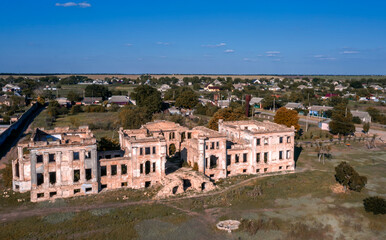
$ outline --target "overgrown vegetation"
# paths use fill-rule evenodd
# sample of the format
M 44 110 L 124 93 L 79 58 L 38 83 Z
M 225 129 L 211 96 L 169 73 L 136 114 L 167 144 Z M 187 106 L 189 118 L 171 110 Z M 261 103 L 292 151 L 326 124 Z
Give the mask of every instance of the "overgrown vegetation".
M 374 197 L 369 197 L 363 200 L 364 207 L 366 211 L 367 212 L 371 212 L 376 215 L 379 214 L 386 214 L 386 200 L 380 197 L 376 196 Z
M 367 182 L 367 177 L 363 176 L 361 176 L 355 171 L 353 167 L 352 167 L 346 162 L 342 162 L 335 168 L 336 174 L 335 172 L 335 177 L 337 181 L 338 182 L 345 187 L 345 190 L 347 188 L 354 191 L 360 192 Z

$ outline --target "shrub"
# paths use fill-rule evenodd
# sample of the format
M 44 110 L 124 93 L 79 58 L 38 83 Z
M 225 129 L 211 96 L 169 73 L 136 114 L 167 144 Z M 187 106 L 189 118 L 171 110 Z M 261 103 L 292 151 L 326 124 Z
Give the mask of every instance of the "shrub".
M 372 213 L 376 215 L 379 214 L 385 214 L 386 212 L 386 200 L 377 196 L 373 197 L 369 197 L 363 200 L 364 207 L 366 212 L 374 212 Z
M 3 185 L 7 188 L 13 187 L 12 186 L 12 181 L 13 177 L 12 170 L 12 165 L 11 163 L 7 163 L 5 168 L 1 169 L 0 172 L 2 176 L 1 180 L 2 180 Z
M 337 182 L 338 182 L 346 188 L 348 187 L 351 190 L 355 191 L 360 192 L 367 182 L 367 177 L 363 176 L 361 176 L 346 162 L 341 162 L 335 169 L 336 172 L 335 177 Z
M 78 113 L 83 112 L 82 107 L 79 105 L 73 105 L 70 111 L 70 114 L 73 115 L 77 114 Z

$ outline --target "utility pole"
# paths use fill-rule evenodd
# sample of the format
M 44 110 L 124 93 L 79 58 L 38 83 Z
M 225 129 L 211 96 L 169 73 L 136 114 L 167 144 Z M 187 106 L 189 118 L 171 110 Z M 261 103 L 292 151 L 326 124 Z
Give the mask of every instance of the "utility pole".
M 273 110 L 275 113 L 275 98 L 274 96 L 273 103 Z
M 306 132 L 308 132 L 308 123 L 310 112 L 309 114 L 310 110 L 309 110 L 307 115 L 306 118 Z M 308 94 L 308 98 L 309 108 L 310 108 L 309 96 L 309 92 Z

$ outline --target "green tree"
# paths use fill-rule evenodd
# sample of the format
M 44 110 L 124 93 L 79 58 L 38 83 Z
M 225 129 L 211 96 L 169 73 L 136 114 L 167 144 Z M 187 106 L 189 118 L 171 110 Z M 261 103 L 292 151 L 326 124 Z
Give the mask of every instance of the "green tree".
M 126 106 L 119 111 L 119 116 L 118 114 L 120 124 L 123 128 L 130 129 L 138 129 L 144 124 L 150 121 L 151 121 L 152 115 L 147 109 L 139 107 Z
M 120 148 L 120 145 L 118 141 L 105 137 L 102 137 L 97 143 L 97 150 L 100 151 L 117 150 L 121 149 Z
M 382 124 L 386 124 L 386 119 L 385 115 L 384 115 L 380 112 L 381 111 L 373 107 L 369 107 L 368 106 L 367 111 L 371 117 L 372 119 L 372 121 L 381 123 Z
M 329 124 L 329 128 L 331 133 L 335 135 L 337 134 L 342 135 L 347 135 L 351 134 L 355 132 L 355 127 L 352 121 L 352 115 L 350 111 L 346 105 L 342 104 L 338 104 L 338 105 L 334 107 L 331 118 L 332 120 Z
M 67 95 L 67 99 L 72 102 L 77 102 L 81 100 L 81 96 L 77 93 L 74 91 L 70 91 Z
M 176 107 L 187 108 L 191 109 L 195 107 L 198 103 L 198 96 L 192 91 L 183 91 L 176 100 L 175 105 Z
M 386 214 L 386 200 L 380 197 L 376 196 L 372 197 L 369 197 L 364 199 L 363 201 L 364 207 L 366 212 L 374 212 L 372 213 L 376 215 L 379 214 Z
M 229 108 L 225 108 L 216 112 L 210 120 L 208 124 L 208 128 L 215 130 L 218 130 L 218 121 L 219 119 L 223 119 L 225 121 L 229 121 L 246 120 L 247 118 L 245 115 L 244 111 L 240 108 L 236 109 Z
M 112 96 L 111 90 L 110 92 L 107 87 L 100 85 L 92 84 L 94 85 L 88 85 L 85 89 L 85 96 L 88 97 L 102 97 L 103 100 L 105 100 Z
M 360 192 L 367 182 L 367 177 L 363 176 L 361 176 L 346 162 L 342 162 L 336 167 L 335 168 L 335 177 L 337 182 L 338 182 L 346 188 L 344 189 L 348 188 L 351 190 L 355 191 Z
M 50 101 L 47 108 L 47 112 L 50 117 L 55 118 L 59 115 L 60 107 L 59 103 L 56 101 Z
M 361 119 L 357 116 L 355 116 L 352 118 L 352 122 L 356 124 L 361 124 L 362 123 Z
M 331 96 L 333 97 L 329 98 L 328 103 L 329 105 L 334 107 L 340 105 L 347 105 L 348 103 L 348 99 L 343 98 L 338 96 Z
M 370 129 L 370 123 L 366 122 L 368 123 L 364 123 L 363 126 L 363 131 L 364 133 L 368 133 Z
M 131 93 L 131 97 L 136 100 L 136 102 L 137 106 L 141 107 L 145 107 L 148 112 L 153 113 L 158 112 L 162 109 L 162 104 L 161 93 L 154 88 L 150 86 L 146 85 L 142 85 L 135 88 L 133 93 Z
M 6 188 L 11 188 L 12 186 L 12 181 L 13 177 L 12 170 L 12 164 L 10 163 L 6 164 L 5 163 L 5 168 L 1 169 L 0 172 L 2 176 L 1 180 L 3 184 Z
M 73 105 L 71 108 L 70 113 L 71 115 L 75 115 L 81 112 L 83 112 L 82 107 L 83 106 L 77 105 Z
M 296 130 L 299 130 L 300 128 L 298 121 L 299 120 L 298 113 L 296 110 L 291 110 L 284 107 L 281 107 L 276 113 L 274 117 L 274 121 L 275 123 L 284 125 L 288 127 L 294 126 Z

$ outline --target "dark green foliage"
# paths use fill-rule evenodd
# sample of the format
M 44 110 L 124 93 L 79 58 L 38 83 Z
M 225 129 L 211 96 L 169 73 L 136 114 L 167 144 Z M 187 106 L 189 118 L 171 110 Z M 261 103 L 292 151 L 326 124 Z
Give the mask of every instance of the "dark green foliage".
M 375 215 L 380 214 L 386 214 L 386 200 L 377 196 L 373 197 L 369 197 L 363 200 L 364 207 L 367 213 L 368 212 L 373 212 Z
M 73 115 L 77 114 L 78 113 L 83 112 L 83 110 L 81 106 L 79 105 L 73 105 L 70 111 L 70 114 Z
M 134 91 L 131 95 L 131 97 L 135 100 L 138 107 L 145 107 L 148 112 L 152 113 L 158 112 L 161 110 L 162 104 L 161 93 L 156 89 L 150 86 L 146 85 L 141 85 L 134 89 Z
M 367 182 L 367 177 L 363 176 L 361 176 L 346 162 L 341 162 L 335 169 L 336 174 L 335 175 L 336 181 L 338 182 L 346 188 L 348 187 L 351 190 L 355 191 L 360 192 Z
M 191 109 L 198 104 L 198 97 L 192 90 L 188 88 L 189 90 L 182 92 L 176 100 L 175 105 L 176 107 L 187 108 Z
M 88 85 L 85 89 L 85 96 L 88 97 L 102 97 L 103 100 L 106 100 L 107 98 L 112 96 L 112 94 L 108 89 L 107 87 L 101 85 L 97 85 L 93 84 L 94 85 Z
M 81 100 L 81 96 L 77 93 L 73 91 L 70 91 L 67 95 L 67 99 L 72 102 L 77 102 Z
M 220 108 L 214 105 L 209 103 L 203 106 L 200 102 L 199 104 L 196 105 L 195 110 L 196 108 L 195 114 L 210 116 L 214 116 L 212 115 L 217 112 Z
M 137 129 L 141 127 L 141 125 L 142 125 L 150 121 L 151 121 L 152 115 L 149 111 L 145 108 L 131 106 L 127 106 L 123 108 L 122 108 L 119 113 L 119 120 L 121 127 L 125 128 L 126 129 Z
M 1 178 L 2 185 L 4 185 L 4 187 L 8 188 L 12 187 L 12 181 L 13 177 L 12 170 L 12 165 L 13 164 L 10 163 L 6 164 L 5 168 L 4 168 L 0 170 Z
M 105 112 L 105 107 L 104 107 L 100 105 L 89 105 L 85 107 L 84 111 L 87 112 Z
M 56 101 L 50 101 L 47 108 L 47 112 L 49 116 L 55 120 L 59 115 L 63 115 L 68 114 L 68 109 L 66 107 L 60 106 L 58 102 Z
M 366 122 L 368 123 L 364 123 L 363 126 L 363 130 L 365 133 L 369 133 L 368 132 L 370 128 L 370 123 Z
M 350 111 L 346 105 L 342 104 L 339 104 L 334 107 L 331 118 L 332 120 L 329 124 L 330 132 L 335 135 L 338 134 L 343 135 L 347 135 L 351 134 L 355 132 L 355 127 L 353 123 L 352 122 L 352 115 Z
M 353 81 L 351 82 L 350 83 L 350 87 L 357 89 L 362 88 L 363 88 L 361 81 Z
M 355 115 L 352 119 L 352 122 L 356 124 L 361 124 L 362 122 L 360 118 L 356 116 Z
M 120 146 L 118 141 L 109 138 L 103 137 L 98 141 L 97 146 L 98 151 L 118 150 L 120 149 Z
M 219 119 L 223 119 L 225 121 L 229 121 L 246 120 L 247 118 L 242 108 L 235 109 L 229 108 L 223 108 L 225 109 L 220 109 L 220 110 L 216 112 L 210 120 L 208 124 L 208 128 L 215 130 L 218 130 L 218 121 Z
M 367 111 L 371 117 L 373 122 L 378 122 L 382 124 L 386 124 L 386 116 L 382 114 L 379 110 L 373 107 L 369 107 L 368 109 L 367 107 Z
M 329 105 L 334 107 L 340 105 L 347 105 L 348 103 L 348 99 L 337 96 L 331 96 L 333 97 L 329 98 L 329 102 L 328 100 Z

